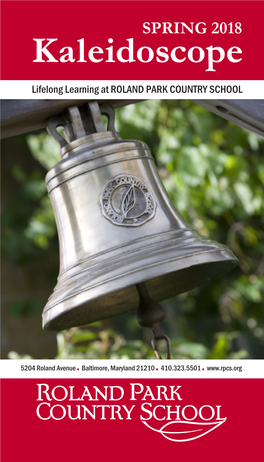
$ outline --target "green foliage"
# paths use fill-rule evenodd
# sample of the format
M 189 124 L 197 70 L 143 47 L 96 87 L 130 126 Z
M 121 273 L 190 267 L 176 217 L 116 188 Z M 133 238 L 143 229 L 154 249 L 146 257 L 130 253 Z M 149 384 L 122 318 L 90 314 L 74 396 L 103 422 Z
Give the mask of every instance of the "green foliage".
M 181 295 L 164 304 L 168 314 L 163 328 L 172 338 L 172 357 L 177 358 L 227 358 L 264 357 L 264 259 L 264 140 L 257 136 L 242 129 L 187 100 L 179 101 L 150 100 L 117 110 L 117 128 L 122 138 L 142 140 L 148 144 L 156 161 L 160 175 L 172 200 L 185 219 L 201 234 L 229 246 L 240 260 L 240 267 L 228 275 L 211 284 Z M 14 166 L 13 175 L 21 185 L 20 194 L 12 205 L 12 210 L 4 216 L 4 251 L 8 254 L 29 255 L 34 247 L 47 253 L 56 233 L 53 215 L 48 198 L 44 192 L 44 179 L 36 172 L 28 177 L 18 166 Z M 113 320 L 112 329 L 105 329 L 103 325 L 71 330 L 58 334 L 58 358 L 153 358 L 147 334 L 134 325 L 135 313 L 125 318 L 119 334 L 118 321 Z M 43 133 L 38 135 L 28 135 L 27 140 L 34 157 L 47 169 L 58 161 L 58 148 L 47 134 Z M 21 208 L 21 196 L 24 200 Z
M 48 170 L 52 168 L 55 164 L 61 160 L 58 145 L 54 139 L 50 136 L 48 136 L 45 132 L 37 135 L 33 134 L 28 135 L 27 140 L 28 145 L 34 158 L 39 161 L 42 166 Z
M 36 170 L 31 174 L 26 174 L 22 169 L 20 165 L 15 164 L 12 169 L 12 176 L 20 185 L 18 192 L 7 209 L 1 215 L 3 229 L 2 238 L 2 249 L 3 255 L 8 255 L 19 262 L 26 260 L 36 254 L 36 248 L 43 249 L 48 249 L 50 240 L 56 235 L 56 227 L 53 213 L 50 201 L 47 195 L 45 183 L 42 172 Z M 36 150 L 37 142 L 33 143 L 32 140 L 47 138 L 46 134 L 29 135 L 30 144 Z M 47 156 L 47 164 L 51 163 L 52 159 L 56 157 L 57 147 L 52 143 L 53 150 L 50 150 Z M 39 155 L 35 155 L 39 161 L 42 157 L 42 152 L 40 148 Z
M 17 180 L 20 185 L 17 195 L 13 199 L 8 208 L 2 214 L 2 255 L 10 257 L 20 263 L 31 257 L 36 253 L 32 242 L 36 243 L 33 234 L 29 232 L 30 223 L 36 213 L 36 208 L 42 205 L 42 201 L 46 201 L 46 191 L 45 182 L 40 172 L 36 171 L 29 175 L 24 172 L 19 165 L 14 165 L 12 169 L 12 176 Z M 53 224 L 53 237 L 55 234 L 55 227 Z M 46 223 L 46 218 L 43 219 Z
M 23 301 L 18 301 L 11 303 L 10 308 L 10 313 L 14 316 L 19 318 L 33 315 L 38 312 L 40 311 L 41 306 L 41 302 L 39 298 L 37 297 L 33 297 Z
M 157 359 L 150 344 L 139 340 L 126 340 L 124 336 L 119 334 L 114 329 L 105 329 L 99 322 L 89 326 L 89 328 L 72 328 L 67 331 L 63 331 L 57 334 L 57 355 L 54 359 Z M 244 349 L 237 352 L 232 352 L 232 340 L 238 333 L 228 334 L 224 332 L 218 334 L 216 342 L 210 352 L 210 350 L 200 343 L 190 342 L 185 339 L 172 340 L 171 345 L 171 353 L 173 359 L 220 359 L 224 358 L 233 359 L 241 359 L 247 357 L 247 353 Z M 27 355 L 21 355 L 13 351 L 9 353 L 9 359 L 22 359 L 31 358 Z M 162 340 L 159 345 L 159 350 L 163 358 L 166 358 L 166 344 Z

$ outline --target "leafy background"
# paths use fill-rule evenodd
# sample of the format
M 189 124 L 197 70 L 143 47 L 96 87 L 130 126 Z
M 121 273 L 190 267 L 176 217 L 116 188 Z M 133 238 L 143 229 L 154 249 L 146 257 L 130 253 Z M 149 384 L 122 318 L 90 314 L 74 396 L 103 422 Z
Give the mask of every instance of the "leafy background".
M 157 163 L 160 175 L 169 195 L 184 218 L 201 234 L 229 246 L 240 260 L 240 266 L 221 279 L 163 302 L 167 315 L 162 328 L 172 340 L 172 358 L 210 358 L 214 359 L 231 358 L 264 358 L 264 140 L 211 113 L 198 105 L 186 100 L 181 101 L 149 100 L 116 110 L 117 128 L 122 138 L 142 140 L 148 144 Z M 49 169 L 60 159 L 58 147 L 54 140 L 43 131 L 17 137 L 13 143 L 18 150 L 25 141 L 31 153 L 30 160 L 31 168 L 26 170 L 16 156 L 11 168 L 11 174 L 14 187 L 12 197 L 4 204 L 2 216 L 2 255 L 14 273 L 19 267 L 24 275 L 33 262 L 41 273 L 40 280 L 52 290 L 55 285 L 58 272 L 58 262 L 54 255 L 58 253 L 57 234 L 52 210 L 45 188 L 44 171 Z M 138 326 L 135 312 L 80 328 L 75 328 L 56 334 L 56 344 L 52 357 L 61 358 L 155 358 L 150 346 L 151 332 Z M 27 297 L 6 303 L 7 319 L 15 318 L 19 320 L 34 318 L 40 323 L 43 301 L 36 291 L 30 289 Z M 18 345 L 15 352 L 10 341 L 8 358 L 34 357 L 34 337 L 27 351 Z M 42 357 L 50 356 L 43 346 Z M 160 344 L 163 355 L 165 345 Z

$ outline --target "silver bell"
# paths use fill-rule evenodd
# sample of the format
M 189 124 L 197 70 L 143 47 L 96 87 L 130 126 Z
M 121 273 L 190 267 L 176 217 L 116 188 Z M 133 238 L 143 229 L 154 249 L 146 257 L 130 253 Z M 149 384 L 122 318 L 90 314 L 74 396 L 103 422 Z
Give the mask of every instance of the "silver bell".
M 43 328 L 51 330 L 59 330 L 79 326 L 136 309 L 139 303 L 139 296 L 135 285 L 144 282 L 151 296 L 159 301 L 189 290 L 218 277 L 231 270 L 239 262 L 233 253 L 225 246 L 201 236 L 188 225 L 176 209 L 165 191 L 148 147 L 143 142 L 121 140 L 114 128 L 114 110 L 108 105 L 98 106 L 96 102 L 88 104 L 88 111 L 81 114 L 77 107 L 70 108 L 65 118 L 56 118 L 49 121 L 48 132 L 60 142 L 62 160 L 47 173 L 46 182 L 57 225 L 60 247 L 60 269 L 57 284 L 43 311 Z M 55 128 L 63 124 L 67 141 L 58 134 Z M 108 126 L 105 130 L 101 114 L 108 116 Z

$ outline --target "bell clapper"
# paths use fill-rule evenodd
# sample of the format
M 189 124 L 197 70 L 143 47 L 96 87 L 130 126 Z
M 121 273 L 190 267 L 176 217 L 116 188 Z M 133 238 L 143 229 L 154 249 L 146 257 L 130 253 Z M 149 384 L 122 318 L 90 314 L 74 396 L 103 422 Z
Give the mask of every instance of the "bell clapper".
M 161 305 L 157 302 L 151 298 L 147 290 L 145 283 L 140 283 L 135 285 L 136 286 L 140 299 L 140 301 L 137 313 L 137 319 L 140 326 L 144 327 L 148 327 L 152 329 L 153 334 L 153 338 L 151 342 L 152 347 L 158 359 L 162 359 L 159 351 L 157 345 L 157 341 L 163 339 L 166 341 L 167 347 L 167 351 L 166 358 L 171 360 L 170 342 L 169 338 L 161 332 L 160 324 L 164 319 L 166 315 L 165 311 Z

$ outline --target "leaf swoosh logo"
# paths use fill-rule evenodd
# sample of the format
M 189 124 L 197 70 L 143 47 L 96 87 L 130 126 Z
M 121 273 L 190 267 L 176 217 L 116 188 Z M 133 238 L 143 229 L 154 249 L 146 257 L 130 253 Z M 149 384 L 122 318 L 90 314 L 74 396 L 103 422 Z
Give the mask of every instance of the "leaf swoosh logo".
M 211 422 L 195 422 L 179 421 L 175 421 L 167 423 L 158 430 L 150 426 L 147 422 L 143 421 L 146 426 L 152 430 L 159 433 L 167 439 L 171 441 L 180 442 L 185 442 L 193 440 L 200 438 L 205 435 L 214 430 L 224 423 L 226 420 L 226 418 L 219 421 Z M 170 429 L 167 428 L 170 427 Z
M 122 202 L 121 209 L 124 216 L 126 217 L 129 212 L 130 211 L 135 207 L 136 203 L 134 186 L 133 184 L 128 190 L 124 196 L 122 200 Z

